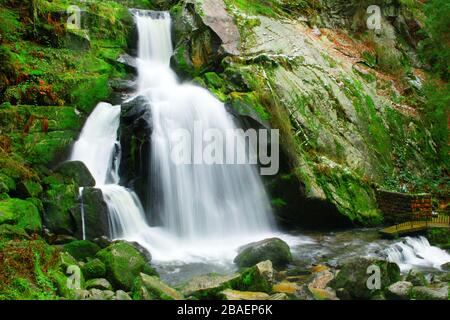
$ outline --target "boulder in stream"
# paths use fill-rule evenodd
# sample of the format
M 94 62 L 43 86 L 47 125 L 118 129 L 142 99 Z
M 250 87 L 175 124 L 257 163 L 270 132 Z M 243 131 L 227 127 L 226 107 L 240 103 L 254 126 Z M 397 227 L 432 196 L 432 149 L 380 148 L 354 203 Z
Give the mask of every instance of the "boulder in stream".
M 288 245 L 282 240 L 278 238 L 271 238 L 260 241 L 248 244 L 238 249 L 239 253 L 234 260 L 237 265 L 241 267 L 249 267 L 254 265 L 261 261 L 270 260 L 275 267 L 283 267 L 292 261 L 292 257 L 290 249 Z

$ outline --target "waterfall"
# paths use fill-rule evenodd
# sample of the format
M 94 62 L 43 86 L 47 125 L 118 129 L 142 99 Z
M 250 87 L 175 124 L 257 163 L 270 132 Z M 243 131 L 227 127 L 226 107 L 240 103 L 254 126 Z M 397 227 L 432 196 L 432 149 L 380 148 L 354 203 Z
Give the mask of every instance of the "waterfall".
M 274 235 L 274 224 L 269 200 L 255 166 L 250 165 L 202 164 L 175 164 L 170 157 L 172 145 L 170 135 L 174 130 L 181 129 L 194 134 L 194 122 L 200 121 L 205 129 L 212 128 L 223 133 L 236 127 L 231 117 L 226 111 L 225 106 L 206 90 L 192 85 L 179 83 L 175 74 L 169 67 L 172 48 L 170 15 L 165 12 L 133 11 L 139 36 L 138 60 L 138 84 L 136 96 L 145 96 L 151 108 L 153 130 L 151 138 L 151 166 L 148 192 L 153 192 L 150 216 L 158 216 L 161 224 L 157 226 L 148 226 L 144 211 L 136 194 L 130 190 L 118 185 L 117 154 L 120 148 L 117 137 L 120 119 L 120 106 L 113 106 L 101 102 L 88 119 L 79 139 L 73 149 L 72 160 L 82 160 L 92 173 L 97 183 L 96 187 L 101 189 L 109 209 L 111 237 L 115 239 L 124 239 L 138 242 L 152 253 L 155 260 L 168 261 L 230 260 L 234 257 L 236 248 L 246 243 Z M 237 144 L 244 144 L 243 137 L 239 136 Z
M 414 267 L 431 268 L 440 269 L 440 265 L 450 262 L 450 255 L 445 251 L 437 247 L 431 246 L 427 239 L 422 236 L 417 238 L 407 237 L 401 241 L 393 244 L 388 248 L 386 249 L 387 259 L 388 261 L 397 263 L 402 271 L 403 272 L 410 270 Z

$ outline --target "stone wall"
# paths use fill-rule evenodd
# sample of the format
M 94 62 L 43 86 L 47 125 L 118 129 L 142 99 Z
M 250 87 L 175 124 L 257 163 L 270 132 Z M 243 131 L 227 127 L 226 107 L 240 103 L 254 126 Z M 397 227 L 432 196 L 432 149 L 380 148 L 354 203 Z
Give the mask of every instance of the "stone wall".
M 382 211 L 386 222 L 391 223 L 405 221 L 418 218 L 418 216 L 426 217 L 432 214 L 432 202 L 430 194 L 412 194 L 393 192 L 382 190 L 376 190 L 376 197 L 379 209 Z

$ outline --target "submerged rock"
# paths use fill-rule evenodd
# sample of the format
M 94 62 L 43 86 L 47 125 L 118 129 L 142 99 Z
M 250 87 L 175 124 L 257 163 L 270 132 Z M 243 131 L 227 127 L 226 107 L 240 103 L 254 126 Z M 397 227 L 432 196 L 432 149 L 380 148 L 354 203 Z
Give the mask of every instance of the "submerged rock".
M 291 252 L 289 246 L 285 242 L 280 239 L 276 238 L 270 238 L 258 242 L 250 243 L 238 249 L 239 253 L 234 260 L 237 265 L 241 267 L 249 267 L 261 261 L 268 260 L 272 261 L 273 265 L 276 267 L 283 267 L 292 261 L 292 257 Z

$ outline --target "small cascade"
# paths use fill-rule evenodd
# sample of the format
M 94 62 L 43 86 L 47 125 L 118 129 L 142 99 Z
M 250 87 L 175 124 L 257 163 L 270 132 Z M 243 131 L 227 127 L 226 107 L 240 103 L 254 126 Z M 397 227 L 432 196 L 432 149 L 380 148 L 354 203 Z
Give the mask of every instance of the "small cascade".
M 450 255 L 445 251 L 437 247 L 431 245 L 425 237 L 421 236 L 417 238 L 407 237 L 401 241 L 395 243 L 389 246 L 386 250 L 387 260 L 398 264 L 403 273 L 415 267 L 424 268 L 431 268 L 440 269 L 440 265 L 450 262 Z

